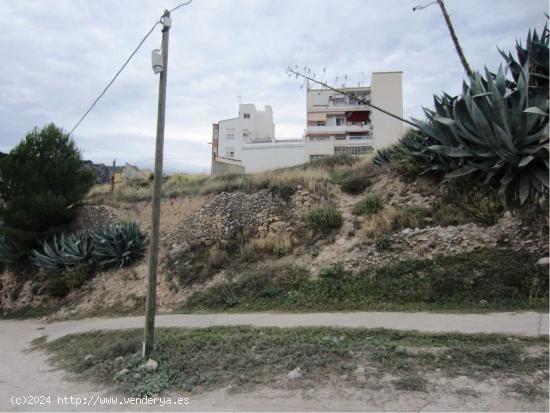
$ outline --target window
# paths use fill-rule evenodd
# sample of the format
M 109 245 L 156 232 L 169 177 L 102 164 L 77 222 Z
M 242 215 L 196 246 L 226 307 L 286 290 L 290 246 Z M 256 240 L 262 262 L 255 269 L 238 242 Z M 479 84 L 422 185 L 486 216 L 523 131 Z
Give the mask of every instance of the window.
M 337 140 L 344 141 L 346 140 L 346 136 L 344 135 L 338 135 L 340 136 L 336 136 L 335 139 Z
M 317 121 L 316 126 L 326 126 L 326 122 L 322 121 Z
M 244 113 L 243 116 L 244 119 L 250 119 L 250 113 Z
M 330 137 L 328 136 L 312 136 L 308 138 L 310 139 L 308 140 L 313 141 L 325 141 L 330 140 Z
M 250 137 L 252 133 L 251 132 L 249 129 L 243 129 L 243 131 L 242 135 L 245 139 L 246 138 Z
M 323 158 L 327 157 L 330 155 L 322 154 L 317 154 L 315 155 L 310 155 L 309 158 L 310 161 L 314 161 Z
M 232 158 L 232 160 L 235 156 L 235 151 L 234 147 L 226 147 L 225 152 L 225 157 L 228 158 Z
M 339 117 L 337 118 L 336 119 L 336 124 L 337 126 L 341 126 L 345 124 L 344 123 L 345 119 L 343 117 Z
M 369 146 L 335 146 L 334 149 L 334 154 L 337 155 L 363 156 L 373 151 L 373 148 Z

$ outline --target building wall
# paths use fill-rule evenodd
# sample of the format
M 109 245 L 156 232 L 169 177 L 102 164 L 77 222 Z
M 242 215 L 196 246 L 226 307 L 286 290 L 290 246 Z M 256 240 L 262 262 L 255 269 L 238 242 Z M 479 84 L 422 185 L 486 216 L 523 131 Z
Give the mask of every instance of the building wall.
M 372 92 L 372 104 L 382 108 L 403 118 L 402 78 L 402 72 L 373 72 L 371 84 Z M 372 113 L 374 132 L 374 146 L 377 148 L 387 146 L 396 142 L 403 135 L 403 123 L 377 110 L 373 110 Z
M 220 175 L 239 174 L 244 174 L 245 170 L 242 164 L 230 163 L 225 160 L 214 159 L 212 159 L 211 175 L 216 176 Z
M 243 157 L 241 149 L 243 145 L 257 141 L 270 142 L 274 139 L 275 133 L 275 129 L 273 121 L 273 113 L 270 106 L 266 106 L 264 111 L 257 111 L 254 104 L 241 104 L 239 107 L 239 117 L 220 121 L 219 125 L 217 145 L 217 156 L 239 160 Z M 244 116 L 249 115 L 249 117 Z
M 253 173 L 266 171 L 281 168 L 293 166 L 305 163 L 308 159 L 305 155 L 304 144 L 304 140 L 286 142 L 280 141 L 272 143 L 254 144 L 244 145 L 241 152 L 241 157 L 246 173 Z

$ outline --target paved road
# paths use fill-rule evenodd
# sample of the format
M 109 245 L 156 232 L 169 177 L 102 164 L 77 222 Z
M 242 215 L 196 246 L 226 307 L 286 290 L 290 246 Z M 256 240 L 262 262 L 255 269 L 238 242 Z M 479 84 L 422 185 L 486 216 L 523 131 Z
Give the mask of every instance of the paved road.
M 317 326 L 380 328 L 434 332 L 497 333 L 530 336 L 548 335 L 548 314 L 530 312 L 512 313 L 477 314 L 394 313 L 390 312 L 358 312 L 354 313 L 322 313 L 300 314 L 267 313 L 180 315 L 163 315 L 157 317 L 157 327 L 204 327 L 220 325 L 246 325 L 284 327 Z M 93 408 L 57 405 L 45 406 L 13 405 L 10 400 L 11 396 L 35 395 L 77 395 L 81 397 L 109 394 L 109 390 L 93 384 L 65 380 L 63 372 L 50 368 L 44 354 L 36 351 L 28 351 L 31 340 L 46 334 L 50 340 L 69 334 L 100 329 L 118 329 L 141 328 L 144 322 L 142 317 L 127 317 L 106 319 L 89 319 L 51 323 L 46 323 L 35 320 L 13 321 L 0 321 L 0 411 L 75 410 L 87 411 Z M 184 407 L 188 410 L 223 410 L 229 409 L 276 410 L 283 408 L 287 410 L 349 410 L 354 408 L 345 401 L 304 399 L 299 395 L 283 395 L 270 403 L 265 403 L 266 395 L 222 393 L 218 392 L 197 396 L 195 405 Z M 121 406 L 112 406 L 101 410 L 120 410 Z M 135 406 L 126 406 L 125 410 L 141 410 Z M 354 406 L 363 410 L 359 404 Z
M 319 326 L 363 328 L 384 328 L 402 330 L 416 330 L 424 332 L 497 333 L 530 336 L 549 335 L 548 314 L 532 312 L 476 314 L 450 314 L 419 312 L 413 313 L 389 312 L 354 312 L 352 313 L 254 313 L 232 314 L 178 314 L 157 316 L 156 325 L 160 327 L 200 327 L 246 325 L 270 327 L 315 327 Z M 43 332 L 50 339 L 55 339 L 63 335 L 99 329 L 117 329 L 140 328 L 144 325 L 143 317 L 125 317 L 121 318 L 103 319 L 99 318 L 43 324 Z

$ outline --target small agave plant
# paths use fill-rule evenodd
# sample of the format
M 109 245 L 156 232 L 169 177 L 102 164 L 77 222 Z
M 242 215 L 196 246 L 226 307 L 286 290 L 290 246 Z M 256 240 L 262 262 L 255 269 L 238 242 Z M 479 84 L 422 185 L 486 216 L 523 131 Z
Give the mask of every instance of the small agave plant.
M 43 241 L 40 249 L 32 251 L 31 260 L 37 267 L 47 272 L 62 271 L 68 267 L 91 262 L 93 246 L 90 234 L 85 232 L 75 235 L 69 235 L 61 234 L 59 238 L 55 236 L 51 242 Z
M 144 247 L 144 236 L 141 232 L 138 224 L 134 222 L 122 222 L 108 225 L 99 231 L 92 234 L 94 246 L 92 253 L 95 261 L 102 267 L 122 267 L 134 261 L 143 255 Z

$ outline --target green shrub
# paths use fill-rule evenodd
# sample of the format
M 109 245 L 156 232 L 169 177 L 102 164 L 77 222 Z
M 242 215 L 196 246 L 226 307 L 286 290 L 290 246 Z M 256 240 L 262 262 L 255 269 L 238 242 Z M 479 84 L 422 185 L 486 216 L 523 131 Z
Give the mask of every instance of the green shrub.
M 45 285 L 45 292 L 49 295 L 58 298 L 64 298 L 72 289 L 77 289 L 83 286 L 85 282 L 93 276 L 93 268 L 88 264 L 80 264 L 73 267 L 68 268 L 61 272 L 53 273 L 48 274 Z
M 508 249 L 487 248 L 474 251 L 436 257 L 432 259 L 409 259 L 359 273 L 346 270 L 341 264 L 323 269 L 318 279 L 310 279 L 305 268 L 283 266 L 250 268 L 231 280 L 216 284 L 210 288 L 194 293 L 186 303 L 186 309 L 209 309 L 215 311 L 221 311 L 230 308 L 226 300 L 231 300 L 231 308 L 236 311 L 247 310 L 251 311 L 282 310 L 305 311 L 309 310 L 322 311 L 384 310 L 389 311 L 412 310 L 482 310 L 545 309 L 548 305 L 548 278 L 547 269 L 535 264 L 539 255 L 524 251 L 516 251 Z
M 359 216 L 366 215 L 374 214 L 381 210 L 383 206 L 381 198 L 376 194 L 369 194 L 362 200 L 353 206 L 352 213 Z
M 367 187 L 370 186 L 370 181 L 366 177 L 362 176 L 351 176 L 353 177 L 346 178 L 342 181 L 341 186 L 342 191 L 354 195 L 360 194 L 360 193 L 364 192 Z
M 326 234 L 341 227 L 342 223 L 342 217 L 340 212 L 336 208 L 331 206 L 325 207 L 319 207 L 311 210 L 307 216 L 307 221 L 311 229 L 318 233 L 322 233 Z
M 74 217 L 75 210 L 74 205 L 79 203 L 94 184 L 95 176 L 91 170 L 84 169 L 80 153 L 74 141 L 52 123 L 41 129 L 34 128 L 8 155 L 0 158 L 0 218 L 3 222 L 3 235 L 20 250 L 29 253 L 41 239 L 49 239 L 66 228 Z
M 340 280 L 344 278 L 349 276 L 351 273 L 345 269 L 342 263 L 339 263 L 332 266 L 321 269 L 319 275 L 320 279 L 327 280 Z
M 392 246 L 392 240 L 388 237 L 380 237 L 382 238 L 377 238 L 375 241 L 375 246 L 376 250 L 381 252 L 390 250 Z
M 286 255 L 290 252 L 292 248 L 291 244 L 283 241 L 277 241 L 273 247 L 273 251 L 272 252 L 274 256 L 278 257 L 282 257 Z
M 219 245 L 214 245 L 210 247 L 196 246 L 191 249 L 175 255 L 169 255 L 167 259 L 168 277 L 175 280 L 184 285 L 191 285 L 199 282 L 203 282 L 209 279 L 228 264 L 229 256 L 229 252 L 232 255 L 240 253 L 240 248 L 234 251 L 232 247 L 226 247 L 224 248 Z M 172 285 L 177 288 L 177 284 Z

